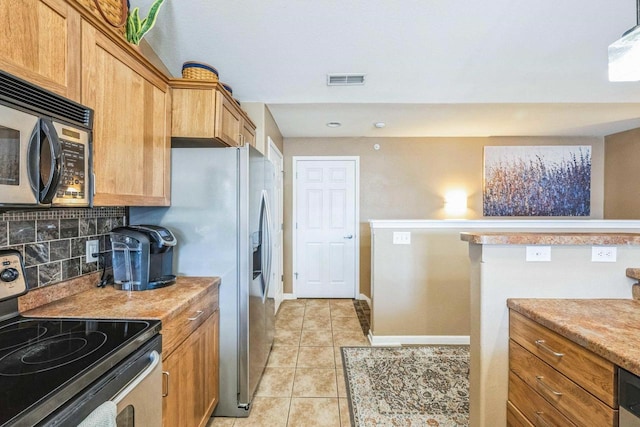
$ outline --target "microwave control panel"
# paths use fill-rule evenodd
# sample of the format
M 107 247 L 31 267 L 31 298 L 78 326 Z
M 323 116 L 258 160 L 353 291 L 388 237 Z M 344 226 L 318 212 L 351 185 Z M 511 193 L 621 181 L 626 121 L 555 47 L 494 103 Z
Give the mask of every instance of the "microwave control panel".
M 61 144 L 64 162 L 62 175 L 57 193 L 57 198 L 75 198 L 84 199 L 86 192 L 86 174 L 85 169 L 86 149 L 86 145 L 81 143 L 77 143 L 61 139 Z
M 59 204 L 85 206 L 89 206 L 90 194 L 91 188 L 89 166 L 90 157 L 89 148 L 89 135 L 87 131 L 54 122 L 54 126 L 59 138 L 63 159 L 63 166 L 59 184 L 56 196 L 53 201 L 54 205 Z

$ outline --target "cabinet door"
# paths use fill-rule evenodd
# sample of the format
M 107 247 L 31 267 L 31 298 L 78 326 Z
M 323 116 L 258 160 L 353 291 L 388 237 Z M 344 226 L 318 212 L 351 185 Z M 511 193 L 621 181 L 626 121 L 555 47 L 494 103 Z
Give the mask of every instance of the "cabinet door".
M 216 92 L 216 109 L 215 132 L 216 138 L 231 146 L 241 146 L 241 124 L 243 120 L 242 116 L 237 106 L 234 101 L 230 100 L 220 92 Z
M 168 357 L 163 362 L 163 368 L 168 374 L 168 385 L 166 389 L 167 394 L 163 399 L 163 426 L 168 427 L 191 427 L 199 425 L 202 411 L 201 399 L 199 394 L 202 382 L 200 368 L 201 362 L 200 357 L 202 350 L 201 327 L 193 333 Z
M 204 359 L 205 363 L 204 376 L 204 406 L 206 410 L 205 416 L 208 417 L 213 411 L 218 403 L 219 395 L 219 347 L 218 343 L 219 339 L 219 311 L 216 311 L 204 325 L 204 338 L 205 342 L 204 347 Z
M 168 427 L 183 427 L 205 426 L 218 400 L 218 347 L 219 315 L 217 310 L 181 344 L 176 350 L 163 361 L 163 369 L 169 373 L 168 395 L 163 398 L 163 426 Z
M 82 103 L 95 110 L 93 139 L 94 157 L 93 161 L 96 187 L 94 206 L 161 206 L 169 204 L 170 154 L 170 94 L 167 83 L 150 71 L 126 51 L 84 20 L 82 26 Z
M 256 136 L 255 129 L 251 122 L 247 121 L 248 120 L 243 120 L 243 125 L 241 130 L 242 138 L 242 144 L 249 144 L 255 147 L 256 145 Z
M 182 354 L 185 349 L 179 348 L 169 356 L 163 359 L 163 369 L 165 377 L 165 381 L 163 393 L 163 405 L 162 409 L 163 421 L 163 426 L 167 427 L 180 426 L 180 411 L 181 399 L 179 398 L 183 393 L 182 387 L 184 386 L 184 382 L 180 380 L 181 365 L 182 359 Z
M 80 14 L 63 0 L 21 0 L 19 1 L 0 1 L 0 26 L 4 29 L 0 46 L 0 68 L 10 73 L 75 101 L 80 101 Z

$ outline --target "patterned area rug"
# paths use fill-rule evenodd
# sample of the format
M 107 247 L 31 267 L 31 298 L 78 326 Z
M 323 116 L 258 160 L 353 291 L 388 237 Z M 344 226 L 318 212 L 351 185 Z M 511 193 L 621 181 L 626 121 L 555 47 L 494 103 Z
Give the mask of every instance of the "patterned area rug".
M 438 427 L 469 426 L 469 346 L 413 346 L 411 347 L 341 347 L 352 423 L 355 427 L 385 426 L 429 426 Z

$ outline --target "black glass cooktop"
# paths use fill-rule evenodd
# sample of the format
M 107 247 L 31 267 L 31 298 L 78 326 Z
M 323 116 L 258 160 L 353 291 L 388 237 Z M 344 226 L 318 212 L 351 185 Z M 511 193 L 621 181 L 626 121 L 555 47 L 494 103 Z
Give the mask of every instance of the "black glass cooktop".
M 38 409 L 43 406 L 54 408 L 79 392 L 137 349 L 143 343 L 158 333 L 160 329 L 160 321 L 88 320 L 66 319 L 41 319 L 17 317 L 0 323 L 0 426 L 18 419 L 20 414 Z

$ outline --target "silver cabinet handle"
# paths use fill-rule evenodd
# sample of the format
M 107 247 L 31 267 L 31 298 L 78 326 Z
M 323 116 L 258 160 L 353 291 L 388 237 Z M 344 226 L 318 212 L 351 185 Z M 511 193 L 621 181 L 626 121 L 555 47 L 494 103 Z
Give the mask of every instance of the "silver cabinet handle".
M 162 376 L 166 378 L 166 392 L 163 391 L 162 397 L 167 397 L 169 394 L 169 383 L 170 375 L 168 371 L 163 371 L 162 374 L 164 375 Z M 163 388 L 164 390 L 164 387 Z
M 563 393 L 553 390 L 550 386 L 543 382 L 544 378 L 543 376 L 536 376 L 537 383 L 539 384 L 545 389 L 550 392 L 555 396 L 560 398 L 563 394 Z
M 197 314 L 193 317 L 188 318 L 188 320 L 193 321 L 195 320 L 203 314 L 203 310 L 197 310 L 196 313 Z
M 564 356 L 564 353 L 559 353 L 552 349 L 547 345 L 546 346 L 546 341 L 540 339 L 535 341 L 535 344 L 538 348 L 542 349 L 556 357 L 560 358 Z
M 354 235 L 350 234 L 343 237 L 345 239 L 351 239 L 354 237 L 352 236 Z
M 536 411 L 535 416 L 536 414 L 536 419 L 540 421 L 541 422 L 543 427 L 549 427 L 550 425 L 544 418 L 543 416 L 544 412 L 540 411 Z M 536 425 L 538 424 L 537 422 Z

